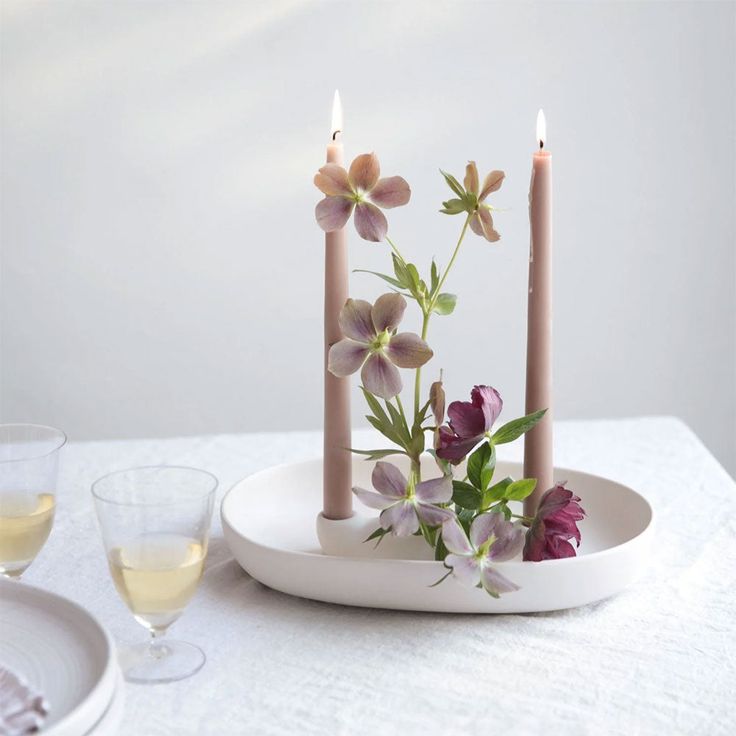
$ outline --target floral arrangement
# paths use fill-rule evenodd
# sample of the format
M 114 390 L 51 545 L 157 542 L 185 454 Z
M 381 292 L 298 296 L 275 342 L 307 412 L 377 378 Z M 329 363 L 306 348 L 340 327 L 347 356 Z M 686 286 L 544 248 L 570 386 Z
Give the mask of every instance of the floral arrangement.
M 368 422 L 392 444 L 387 448 L 353 451 L 376 463 L 372 475 L 373 491 L 355 487 L 352 492 L 366 505 L 380 511 L 379 526 L 368 538 L 378 544 L 387 533 L 398 536 L 421 535 L 449 571 L 437 584 L 451 575 L 466 584 L 483 588 L 493 597 L 519 589 L 493 566 L 523 553 L 523 560 L 537 561 L 574 556 L 581 537 L 577 524 L 584 516 L 579 497 L 560 483 L 544 493 L 534 518 L 514 513 L 508 502 L 521 501 L 534 491 L 537 481 L 533 478 L 495 480 L 496 446 L 516 440 L 535 426 L 547 410 L 538 411 L 494 428 L 503 406 L 500 394 L 489 385 L 477 385 L 470 391 L 470 401 L 454 401 L 447 406 L 441 374 L 430 386 L 426 399 L 422 392 L 422 369 L 434 355 L 427 342 L 430 318 L 452 314 L 458 297 L 443 290 L 468 231 L 492 243 L 499 240 L 488 198 L 502 186 L 505 172 L 492 170 L 480 184 L 476 163 L 467 163 L 463 185 L 451 174 L 441 172 L 453 195 L 439 211 L 448 216 L 463 215 L 463 224 L 452 255 L 443 269 L 432 259 L 427 280 L 422 278 L 417 267 L 405 259 L 389 235 L 385 210 L 408 204 L 412 192 L 401 176 L 381 178 L 378 158 L 373 152 L 359 155 L 347 170 L 333 162 L 321 167 L 313 182 L 325 196 L 316 206 L 316 219 L 323 231 L 343 229 L 352 215 L 358 235 L 367 242 L 385 242 L 391 249 L 393 274 L 371 272 L 392 287 L 373 303 L 349 298 L 340 313 L 339 322 L 344 337 L 329 349 L 328 370 L 342 378 L 360 371 L 362 390 L 369 409 Z M 421 335 L 398 331 L 409 300 L 415 303 L 422 315 Z M 401 396 L 403 385 L 400 369 L 414 370 L 413 405 L 411 413 L 406 412 Z M 420 459 L 426 450 L 433 456 L 440 475 L 423 479 Z M 411 464 L 408 478 L 385 457 L 405 455 Z

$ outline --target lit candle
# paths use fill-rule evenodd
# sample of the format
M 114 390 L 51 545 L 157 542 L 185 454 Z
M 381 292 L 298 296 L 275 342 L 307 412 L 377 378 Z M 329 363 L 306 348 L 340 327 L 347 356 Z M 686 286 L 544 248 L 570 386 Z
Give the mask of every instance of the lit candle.
M 544 113 L 540 108 L 537 119 L 537 138 L 539 147 L 534 155 L 529 197 L 530 231 L 526 387 L 526 413 L 548 409 L 541 421 L 525 435 L 524 450 L 524 477 L 538 479 L 535 491 L 524 501 L 524 513 L 532 516 L 536 511 L 540 496 L 553 485 L 552 367 L 552 200 L 551 155 L 545 148 L 546 128 Z
M 327 357 L 329 348 L 343 337 L 339 325 L 338 316 L 348 297 L 348 262 L 346 230 L 325 233 L 324 333 L 324 444 L 323 467 L 323 515 L 329 519 L 344 519 L 352 516 L 352 482 L 350 449 L 351 443 L 350 410 L 350 388 L 349 377 L 339 378 L 327 371 Z M 336 90 L 333 103 L 331 136 L 327 147 L 326 162 L 343 166 L 342 123 L 342 109 L 339 95 Z

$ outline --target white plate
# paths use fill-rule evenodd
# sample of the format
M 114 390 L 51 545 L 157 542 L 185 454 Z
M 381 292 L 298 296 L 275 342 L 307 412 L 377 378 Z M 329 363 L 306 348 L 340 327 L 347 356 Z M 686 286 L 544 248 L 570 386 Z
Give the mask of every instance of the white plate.
M 410 610 L 476 613 L 505 613 L 555 610 L 584 605 L 615 594 L 628 585 L 646 564 L 652 528 L 652 509 L 646 500 L 632 489 L 610 480 L 572 470 L 556 469 L 554 477 L 569 480 L 568 486 L 580 495 L 588 517 L 580 524 L 583 541 L 576 557 L 537 563 L 514 561 L 499 564 L 499 570 L 522 588 L 495 600 L 479 589 L 465 587 L 451 577 L 437 587 L 428 587 L 446 572 L 441 562 L 412 559 L 382 559 L 378 557 L 323 555 L 316 533 L 316 517 L 321 507 L 322 481 L 322 460 L 273 467 L 240 481 L 224 498 L 221 509 L 225 537 L 237 561 L 257 580 L 280 591 L 321 601 L 360 606 Z M 370 489 L 371 464 L 357 458 L 353 462 L 353 482 Z M 521 477 L 521 464 L 498 462 L 496 477 Z M 370 529 L 378 525 L 365 519 L 376 515 L 356 502 L 356 513 Z M 356 520 L 348 520 L 346 526 L 354 525 Z
M 50 736 L 80 736 L 99 724 L 112 704 L 118 678 L 118 670 L 113 641 L 101 624 L 88 612 L 73 601 L 21 582 L 0 579 L 0 662 L 23 677 L 48 700 L 50 711 L 42 732 Z

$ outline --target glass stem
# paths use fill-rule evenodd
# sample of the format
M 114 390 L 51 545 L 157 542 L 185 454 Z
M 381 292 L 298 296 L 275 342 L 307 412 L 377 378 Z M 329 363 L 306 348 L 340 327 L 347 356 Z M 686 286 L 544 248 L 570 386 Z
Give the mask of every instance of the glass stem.
M 166 631 L 165 629 L 150 628 L 149 630 L 151 635 L 148 648 L 149 656 L 154 659 L 160 659 L 167 655 L 168 649 L 163 641 Z

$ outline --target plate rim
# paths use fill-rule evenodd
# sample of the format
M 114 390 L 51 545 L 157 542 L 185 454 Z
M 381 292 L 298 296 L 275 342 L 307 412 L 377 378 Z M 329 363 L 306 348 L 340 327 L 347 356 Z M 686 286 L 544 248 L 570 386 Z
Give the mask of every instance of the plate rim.
M 50 599 L 50 604 L 61 603 L 83 619 L 87 625 L 92 624 L 105 641 L 105 665 L 99 679 L 76 706 L 46 728 L 42 728 L 42 733 L 52 736 L 65 733 L 69 728 L 78 726 L 73 722 L 79 718 L 80 711 L 91 710 L 89 703 L 104 700 L 104 705 L 94 709 L 95 716 L 90 724 L 82 725 L 83 730 L 95 726 L 108 709 L 115 694 L 117 683 L 117 670 L 116 648 L 113 638 L 98 618 L 78 602 L 65 596 L 36 585 L 20 581 L 0 579 L 0 591 L 4 586 L 6 590 L 19 591 L 21 596 L 28 590 L 32 596 Z M 108 695 L 103 695 L 107 691 Z

